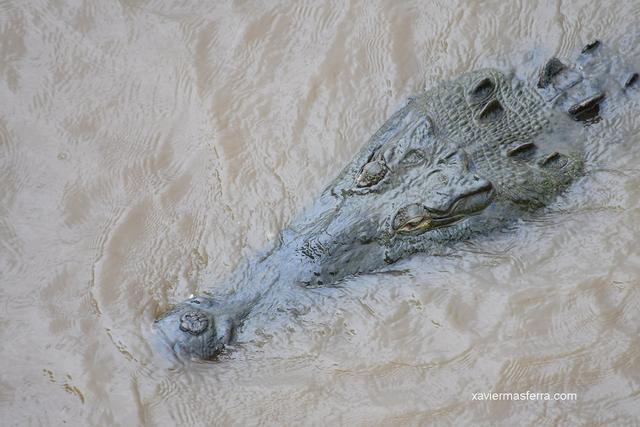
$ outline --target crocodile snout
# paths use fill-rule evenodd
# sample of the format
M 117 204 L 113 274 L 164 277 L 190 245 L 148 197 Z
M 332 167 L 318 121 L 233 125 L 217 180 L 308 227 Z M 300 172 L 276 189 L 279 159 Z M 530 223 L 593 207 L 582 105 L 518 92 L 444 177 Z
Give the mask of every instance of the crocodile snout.
M 153 325 L 154 332 L 159 342 L 170 349 L 179 360 L 190 359 L 209 360 L 214 358 L 221 353 L 225 346 L 231 340 L 232 330 L 226 327 L 227 324 L 202 297 L 188 300 L 175 306 L 155 321 Z

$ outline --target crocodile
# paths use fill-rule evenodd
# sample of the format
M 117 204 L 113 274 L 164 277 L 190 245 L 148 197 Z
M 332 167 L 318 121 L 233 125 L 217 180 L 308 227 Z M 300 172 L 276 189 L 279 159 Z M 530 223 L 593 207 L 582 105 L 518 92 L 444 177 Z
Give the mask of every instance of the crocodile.
M 568 65 L 553 57 L 540 68 L 536 81 L 529 83 L 493 68 L 469 72 L 410 98 L 407 104 L 389 118 L 318 198 L 313 205 L 282 231 L 274 248 L 266 254 L 242 261 L 224 283 L 209 294 L 199 295 L 177 304 L 158 318 L 153 325 L 159 343 L 181 359 L 212 360 L 236 340 L 244 321 L 264 295 L 284 285 L 328 286 L 357 275 L 382 271 L 394 263 L 415 253 L 440 254 L 473 237 L 504 226 L 507 222 L 548 205 L 583 172 L 584 153 L 578 144 L 564 143 L 576 138 L 574 129 L 598 123 L 602 106 L 615 97 L 624 97 L 638 86 L 638 75 L 627 65 L 619 61 L 598 40 L 584 47 L 574 62 Z

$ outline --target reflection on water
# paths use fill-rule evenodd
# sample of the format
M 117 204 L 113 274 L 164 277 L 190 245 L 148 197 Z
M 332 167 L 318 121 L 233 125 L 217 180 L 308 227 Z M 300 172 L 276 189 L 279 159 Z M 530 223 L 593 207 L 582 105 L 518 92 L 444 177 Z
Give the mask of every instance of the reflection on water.
M 618 115 L 585 132 L 589 173 L 543 213 L 487 240 L 467 243 L 452 257 L 419 257 L 400 264 L 396 273 L 361 277 L 340 288 L 284 291 L 247 322 L 245 339 L 216 364 L 174 365 L 154 352 L 148 341 L 152 319 L 172 303 L 218 283 L 243 257 L 269 247 L 273 238 L 335 175 L 380 124 L 413 93 L 455 74 L 492 65 L 530 79 L 547 56 L 569 57 L 586 42 L 598 36 L 638 63 L 637 31 L 640 15 L 638 1 L 619 1 L 612 8 L 588 1 L 442 2 L 216 2 L 124 1 L 118 2 L 0 2 L 0 338 L 0 415 L 14 425 L 248 424 L 467 425 L 634 425 L 640 413 L 640 190 L 638 101 L 615 107 Z M 471 401 L 477 392 L 526 392 L 577 392 L 577 402 Z

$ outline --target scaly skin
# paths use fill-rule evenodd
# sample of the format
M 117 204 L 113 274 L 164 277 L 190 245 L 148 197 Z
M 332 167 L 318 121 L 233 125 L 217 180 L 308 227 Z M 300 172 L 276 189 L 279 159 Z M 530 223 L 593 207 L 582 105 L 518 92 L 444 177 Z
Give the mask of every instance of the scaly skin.
M 325 286 L 355 275 L 375 272 L 416 252 L 435 254 L 479 233 L 485 233 L 524 213 L 547 205 L 581 173 L 583 161 L 581 151 L 560 149 L 549 141 L 562 139 L 559 133 L 571 128 L 562 121 L 566 111 L 573 119 L 597 122 L 598 105 L 604 98 L 600 91 L 606 78 L 591 72 L 585 80 L 584 66 L 600 54 L 599 63 L 603 62 L 601 47 L 597 45 L 583 51 L 575 66 L 568 67 L 554 58 L 542 68 L 537 84 L 531 86 L 491 69 L 475 71 L 446 82 L 413 98 L 383 125 L 311 207 L 282 232 L 277 248 L 263 258 L 244 261 L 216 293 L 218 297 L 198 296 L 179 304 L 155 321 L 155 328 L 163 343 L 181 358 L 212 359 L 234 340 L 238 328 L 257 302 L 265 293 L 283 285 Z M 637 82 L 637 74 L 623 73 L 619 91 Z

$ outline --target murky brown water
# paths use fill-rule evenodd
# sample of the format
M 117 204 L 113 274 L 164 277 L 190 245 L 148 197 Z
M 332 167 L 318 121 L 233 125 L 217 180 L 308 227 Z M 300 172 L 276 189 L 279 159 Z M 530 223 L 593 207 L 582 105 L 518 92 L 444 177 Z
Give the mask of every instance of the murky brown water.
M 638 46 L 624 38 L 640 27 L 639 1 L 460 1 L 265 2 L 95 1 L 0 1 L 0 417 L 4 425 L 259 425 L 639 425 L 640 407 L 640 149 L 638 103 L 632 103 L 588 134 L 589 174 L 535 220 L 488 240 L 465 245 L 457 257 L 419 257 L 402 264 L 403 274 L 360 277 L 342 289 L 320 289 L 282 294 L 278 309 L 251 317 L 243 343 L 218 363 L 171 367 L 148 343 L 152 319 L 172 303 L 214 285 L 244 256 L 267 247 L 278 231 L 321 191 L 371 134 L 412 93 L 458 73 L 485 66 L 512 69 L 526 78 L 549 55 L 568 58 L 595 36 L 626 52 L 638 64 Z M 473 392 L 576 392 L 577 401 L 474 401 Z

